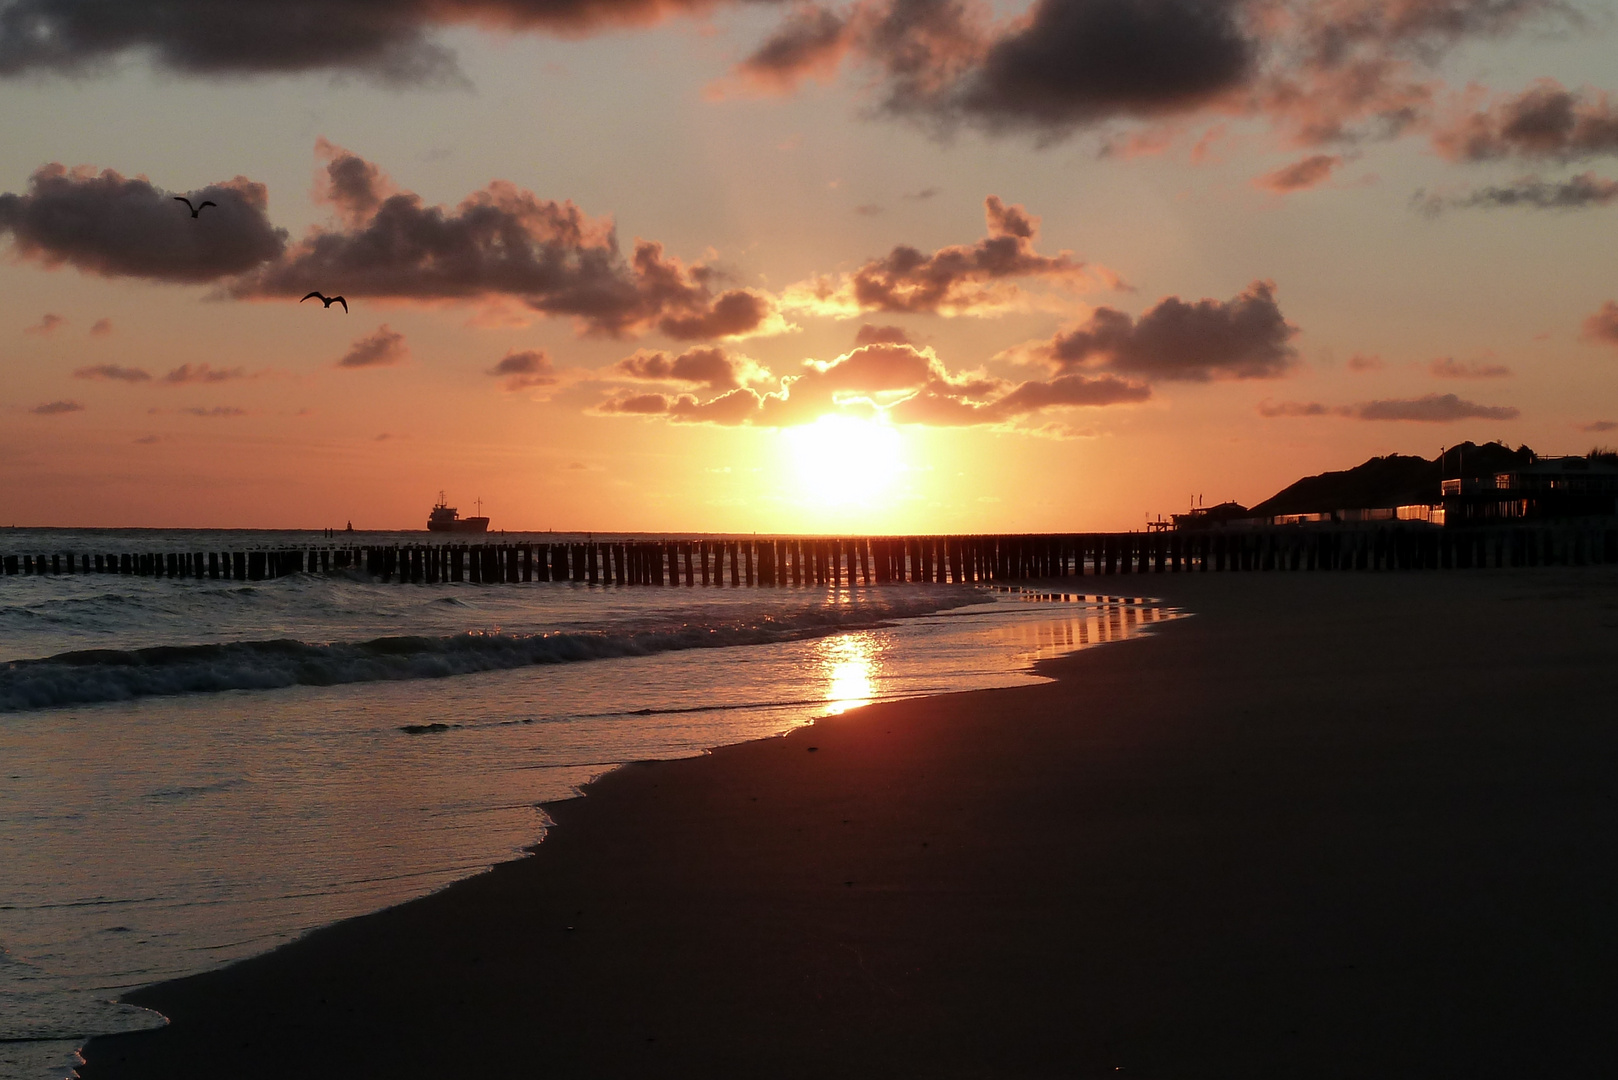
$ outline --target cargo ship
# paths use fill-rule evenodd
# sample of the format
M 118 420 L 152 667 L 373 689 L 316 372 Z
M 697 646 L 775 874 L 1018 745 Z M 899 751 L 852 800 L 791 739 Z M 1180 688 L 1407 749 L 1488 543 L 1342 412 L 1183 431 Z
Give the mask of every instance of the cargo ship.
M 440 491 L 440 498 L 431 511 L 427 523 L 427 530 L 437 532 L 474 533 L 484 533 L 488 531 L 489 517 L 483 516 L 461 518 L 457 509 L 447 506 L 444 493 Z M 481 514 L 481 498 L 476 503 Z

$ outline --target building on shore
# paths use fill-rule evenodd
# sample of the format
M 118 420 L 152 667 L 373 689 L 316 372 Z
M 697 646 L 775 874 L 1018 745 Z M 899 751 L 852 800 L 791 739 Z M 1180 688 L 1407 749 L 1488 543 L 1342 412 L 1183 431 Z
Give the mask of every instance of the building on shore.
M 1575 518 L 1618 516 L 1618 455 L 1595 455 L 1539 458 L 1526 465 L 1489 476 L 1445 479 L 1441 487 L 1443 509 L 1450 524 L 1494 524 L 1519 520 L 1528 521 Z

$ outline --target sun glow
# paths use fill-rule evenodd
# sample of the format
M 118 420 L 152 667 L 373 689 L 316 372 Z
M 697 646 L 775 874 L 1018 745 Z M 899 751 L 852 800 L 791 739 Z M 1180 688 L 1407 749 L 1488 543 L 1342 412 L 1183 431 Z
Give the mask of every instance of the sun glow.
M 873 503 L 891 490 L 903 468 L 900 432 L 883 420 L 829 414 L 807 425 L 783 429 L 782 436 L 803 500 L 822 506 L 841 506 Z

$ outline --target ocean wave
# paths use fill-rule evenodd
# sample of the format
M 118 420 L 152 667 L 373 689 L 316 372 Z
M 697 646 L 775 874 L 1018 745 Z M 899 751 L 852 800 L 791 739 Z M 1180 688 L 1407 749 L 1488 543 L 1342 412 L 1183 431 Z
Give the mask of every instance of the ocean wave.
M 882 625 L 896 613 L 824 608 L 783 619 L 768 617 L 752 622 L 615 632 L 589 630 L 518 634 L 475 631 L 442 636 L 389 636 L 360 642 L 310 643 L 288 638 L 125 649 L 92 649 L 0 664 L 0 713 L 133 700 L 148 696 L 438 678 L 531 666 L 618 658 L 689 649 L 766 644 Z

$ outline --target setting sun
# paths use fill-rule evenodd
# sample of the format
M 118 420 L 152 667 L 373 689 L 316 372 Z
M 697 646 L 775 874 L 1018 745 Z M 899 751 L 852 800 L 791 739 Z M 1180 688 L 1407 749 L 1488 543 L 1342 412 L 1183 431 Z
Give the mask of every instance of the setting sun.
M 900 432 L 886 421 L 828 414 L 807 425 L 782 430 L 783 446 L 797 477 L 799 491 L 803 500 L 824 506 L 867 504 L 889 493 L 903 468 Z

